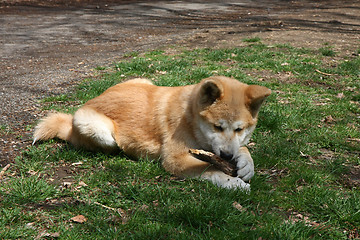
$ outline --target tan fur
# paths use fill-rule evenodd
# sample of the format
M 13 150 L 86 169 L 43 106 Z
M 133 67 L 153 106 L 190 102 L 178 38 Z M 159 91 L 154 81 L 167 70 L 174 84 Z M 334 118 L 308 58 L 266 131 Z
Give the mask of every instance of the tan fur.
M 71 114 L 57 113 L 50 113 L 46 118 L 42 119 L 40 123 L 36 126 L 34 137 L 34 143 L 38 140 L 48 140 L 56 137 L 65 140 L 69 140 L 70 138 L 71 133 L 72 129 L 72 121 L 73 117 Z
M 73 118 L 69 115 L 60 113 L 52 114 L 42 120 L 36 128 L 34 135 L 34 141 L 57 137 L 71 142 L 76 146 L 84 147 L 90 150 L 102 150 L 106 152 L 114 151 L 119 148 L 129 155 L 136 158 L 148 157 L 153 159 L 161 158 L 164 168 L 171 173 L 181 176 L 196 177 L 200 176 L 224 187 L 237 188 L 245 188 L 249 187 L 239 178 L 229 178 L 211 167 L 207 163 L 194 158 L 188 152 L 188 148 L 196 148 L 211 151 L 221 151 L 212 148 L 208 142 L 206 135 L 209 131 L 215 131 L 212 126 L 224 120 L 229 125 L 238 123 L 251 134 L 256 123 L 258 110 L 264 98 L 270 94 L 270 90 L 264 87 L 254 85 L 250 86 L 226 77 L 211 77 L 198 84 L 179 87 L 160 87 L 153 85 L 148 79 L 134 79 L 114 86 L 108 89 L 101 95 L 89 101 L 75 113 Z M 249 151 L 243 149 L 243 146 L 238 146 L 239 151 L 235 151 L 238 163 L 251 165 L 252 161 Z M 223 134 L 228 134 L 227 141 L 232 142 L 237 133 L 228 131 Z M 226 145 L 223 151 L 228 151 Z M 208 128 L 212 130 L 203 130 Z

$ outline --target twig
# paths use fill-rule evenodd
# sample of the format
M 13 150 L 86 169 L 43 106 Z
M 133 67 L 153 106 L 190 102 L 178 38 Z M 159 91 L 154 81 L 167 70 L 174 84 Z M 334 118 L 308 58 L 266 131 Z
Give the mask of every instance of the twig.
M 98 202 L 93 202 L 93 203 L 102 207 L 109 210 L 116 211 L 118 210 L 115 208 L 110 207 L 102 204 Z
M 192 155 L 200 160 L 208 162 L 214 165 L 215 167 L 223 172 L 228 175 L 235 177 L 237 176 L 237 169 L 235 165 L 229 162 L 210 152 L 208 152 L 203 150 L 193 149 L 189 149 L 189 153 L 193 154 Z
M 319 71 L 321 70 L 315 69 L 315 71 L 321 74 L 328 76 L 332 76 L 333 74 L 326 73 Z
M 111 210 L 118 213 L 120 216 L 121 217 L 125 219 L 126 219 L 127 216 L 126 215 L 123 209 L 119 208 L 113 208 L 102 204 L 98 202 L 93 202 L 93 203 L 102 207 L 106 209 Z
M 7 170 L 10 168 L 10 164 L 7 164 L 2 170 L 0 173 L 0 178 L 1 180 Z

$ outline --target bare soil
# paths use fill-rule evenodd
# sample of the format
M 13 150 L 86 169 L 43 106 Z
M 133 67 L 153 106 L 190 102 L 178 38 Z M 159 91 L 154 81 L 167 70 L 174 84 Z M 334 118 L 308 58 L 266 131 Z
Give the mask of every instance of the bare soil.
M 320 48 L 327 42 L 342 56 L 350 56 L 358 53 L 360 42 L 360 2 L 356 0 L 350 1 L 303 1 L 267 0 L 183 1 L 146 1 L 38 0 L 0 0 L 0 61 L 0 169 L 10 162 L 25 148 L 31 144 L 31 127 L 43 114 L 39 100 L 47 96 L 60 94 L 70 90 L 84 78 L 92 76 L 94 67 L 108 65 L 120 59 L 127 52 L 148 50 L 176 45 L 191 48 L 210 47 L 214 48 L 243 46 L 242 39 L 257 36 L 266 44 L 285 43 L 298 47 Z

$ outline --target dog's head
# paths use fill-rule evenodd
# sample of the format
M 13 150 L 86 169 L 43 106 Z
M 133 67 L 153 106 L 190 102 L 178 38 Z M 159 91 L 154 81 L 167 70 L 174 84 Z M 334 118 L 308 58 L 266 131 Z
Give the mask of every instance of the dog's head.
M 270 95 L 271 90 L 265 87 L 256 85 L 250 85 L 244 84 L 234 79 L 223 77 L 210 77 L 201 82 L 196 89 L 196 100 L 193 107 L 193 111 L 197 116 L 198 120 L 196 121 L 198 125 L 196 134 L 198 141 L 204 149 L 211 151 L 227 160 L 237 157 L 240 147 L 247 144 L 255 127 L 259 110 L 261 105 L 266 97 Z

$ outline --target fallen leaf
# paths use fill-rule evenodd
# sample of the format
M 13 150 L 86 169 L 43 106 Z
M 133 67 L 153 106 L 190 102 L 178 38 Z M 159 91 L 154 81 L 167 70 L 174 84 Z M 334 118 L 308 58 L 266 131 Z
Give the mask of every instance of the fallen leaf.
M 143 204 L 139 209 L 139 210 L 144 211 L 148 210 L 149 208 L 149 206 L 145 204 Z
M 35 230 L 36 229 L 34 225 L 35 225 L 35 222 L 32 222 L 28 223 L 24 226 L 27 228 L 29 228 Z
M 83 223 L 87 221 L 87 218 L 85 216 L 81 215 L 78 215 L 70 219 L 71 220 L 74 222 L 81 223 Z
M 56 238 L 60 237 L 60 234 L 58 232 L 52 233 L 47 233 L 46 231 L 42 231 L 42 232 L 38 234 L 38 236 L 34 239 L 37 240 L 45 237 L 46 238 Z
M 39 172 L 32 170 L 28 170 L 30 171 L 26 172 L 33 176 L 37 174 Z
M 41 238 L 47 234 L 47 232 L 45 231 L 43 231 L 39 233 L 35 238 L 35 240 L 41 239 Z
M 81 161 L 73 163 L 70 165 L 74 166 L 78 165 L 82 165 L 84 163 Z
M 306 154 L 304 154 L 301 150 L 300 152 L 300 156 L 304 158 L 309 158 L 310 156 Z
M 328 117 L 327 115 L 323 121 L 326 123 L 331 123 L 335 121 L 335 120 L 330 114 Z
M 155 200 L 152 202 L 155 207 L 157 207 L 159 205 L 159 201 L 157 200 Z
M 51 232 L 50 237 L 56 238 L 60 237 L 60 233 L 58 232 L 54 232 L 56 233 L 52 233 Z
M 235 201 L 234 201 L 232 205 L 234 207 L 238 210 L 242 212 L 243 210 L 244 212 L 244 209 L 242 205 Z
M 339 93 L 338 95 L 337 93 L 337 98 L 341 99 L 345 97 L 344 93 Z
M 354 142 L 359 142 L 360 144 L 360 139 L 356 138 L 348 138 L 347 141 Z
M 84 187 L 88 186 L 85 182 L 81 181 L 80 180 L 79 185 L 80 187 Z
M 63 186 L 66 188 L 69 188 L 72 184 L 72 182 L 63 182 Z
M 124 210 L 120 208 L 118 208 L 117 211 L 120 216 L 122 220 L 122 224 L 126 224 L 128 222 L 129 218 Z

